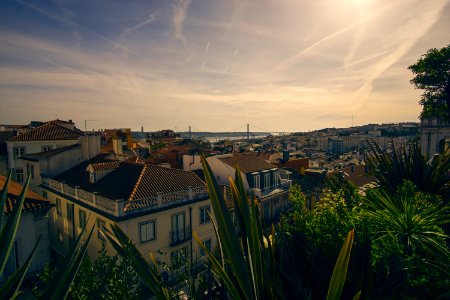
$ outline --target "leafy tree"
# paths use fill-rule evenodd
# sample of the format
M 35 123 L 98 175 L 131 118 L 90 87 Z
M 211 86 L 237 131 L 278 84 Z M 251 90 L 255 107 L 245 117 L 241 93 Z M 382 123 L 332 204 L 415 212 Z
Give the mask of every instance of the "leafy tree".
M 90 256 L 85 256 L 75 277 L 72 286 L 68 295 L 68 299 L 138 299 L 140 295 L 140 290 L 136 287 L 139 282 L 139 278 L 127 258 L 120 260 L 118 256 L 109 256 L 104 248 L 102 249 L 99 258 L 94 261 Z M 38 286 L 47 286 L 53 280 L 55 280 L 56 270 L 47 264 L 44 269 L 38 276 L 38 282 L 35 286 L 34 291 L 35 296 L 42 296 Z
M 418 89 L 424 90 L 420 104 L 423 105 L 423 110 L 420 117 L 425 117 L 436 116 L 442 118 L 443 120 L 450 121 L 450 44 L 441 49 L 432 48 L 417 61 L 418 62 L 408 67 L 416 75 L 410 82 Z
M 364 258 L 365 245 L 364 234 L 364 220 L 358 205 L 351 208 L 347 206 L 343 191 L 334 192 L 327 192 L 321 196 L 320 202 L 310 211 L 302 209 L 305 197 L 297 186 L 290 196 L 293 209 L 281 219 L 281 231 L 286 234 L 286 245 L 287 251 L 283 267 L 285 290 L 289 291 L 288 298 L 305 298 L 322 299 L 326 297 L 327 283 L 331 276 L 336 258 L 339 254 L 340 248 L 348 231 L 355 227 L 356 234 L 352 257 L 355 261 L 355 255 Z M 356 282 L 354 274 L 361 278 L 364 271 L 362 270 L 367 262 L 358 262 L 358 264 L 350 263 L 349 280 L 351 284 L 345 289 L 343 298 L 352 298 L 362 287 L 362 282 Z M 305 287 L 309 288 L 308 294 L 304 292 Z M 351 202 L 356 204 L 356 200 Z

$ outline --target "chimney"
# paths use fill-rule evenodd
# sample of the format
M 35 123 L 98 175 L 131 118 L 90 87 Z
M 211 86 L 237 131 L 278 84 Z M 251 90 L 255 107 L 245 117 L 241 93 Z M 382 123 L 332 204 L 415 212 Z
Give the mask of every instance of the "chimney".
M 285 162 L 289 161 L 289 151 L 287 150 L 283 150 L 283 161 Z

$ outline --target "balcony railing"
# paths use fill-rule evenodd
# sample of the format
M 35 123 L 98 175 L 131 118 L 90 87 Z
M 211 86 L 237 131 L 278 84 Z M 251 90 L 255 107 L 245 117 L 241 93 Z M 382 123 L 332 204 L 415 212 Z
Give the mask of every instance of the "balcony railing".
M 252 189 L 255 196 L 261 198 L 259 197 L 264 197 L 272 193 L 276 190 L 280 190 L 285 191 L 289 190 L 292 184 L 292 180 L 285 179 L 281 179 L 279 184 L 275 186 L 271 186 L 270 188 L 261 189 L 255 188 Z
M 112 199 L 101 196 L 94 192 L 94 193 L 83 190 L 78 187 L 73 187 L 61 182 L 48 178 L 42 178 L 42 185 L 68 196 L 74 199 L 87 204 L 102 211 L 117 217 L 150 211 L 197 199 L 204 199 L 208 198 L 208 192 L 206 187 L 190 187 L 185 190 L 178 191 L 170 193 L 160 194 L 156 196 L 136 200 Z
M 192 227 L 188 226 L 183 229 L 176 231 L 174 231 L 170 232 L 170 246 L 175 246 L 184 242 L 188 241 L 192 239 L 192 233 L 191 228 Z

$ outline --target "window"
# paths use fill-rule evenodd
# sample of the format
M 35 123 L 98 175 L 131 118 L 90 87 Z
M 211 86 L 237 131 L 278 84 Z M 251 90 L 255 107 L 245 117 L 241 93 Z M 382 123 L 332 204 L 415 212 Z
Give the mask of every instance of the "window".
M 84 228 L 86 224 L 86 213 L 85 211 L 80 209 L 79 212 L 79 226 L 80 228 Z
M 27 173 L 30 174 L 32 179 L 34 179 L 34 165 L 32 164 L 27 163 Z
M 254 175 L 254 188 L 259 189 L 260 187 L 260 178 L 259 173 L 258 175 Z
M 276 170 L 273 174 L 274 178 L 273 177 L 274 184 L 273 182 L 274 186 L 278 186 L 279 184 L 279 172 L 277 171 Z
M 264 187 L 266 188 L 270 188 L 270 175 L 271 174 L 267 173 L 265 174 L 264 175 Z
M 62 199 L 56 198 L 56 199 L 56 210 L 59 216 L 60 215 L 61 217 L 62 213 L 61 200 Z
M 48 199 L 48 195 L 47 191 L 43 191 L 42 194 L 42 196 L 46 199 Z
M 97 219 L 97 225 L 98 229 L 104 229 L 105 229 L 106 225 L 105 221 L 100 219 Z M 100 231 L 101 230 L 98 230 L 98 237 L 100 240 L 105 241 L 104 237 Z
M 207 239 L 202 241 L 206 248 L 210 251 L 211 251 L 211 239 Z M 200 256 L 203 257 L 204 257 L 206 253 L 204 252 L 203 248 L 200 248 Z
M 171 221 L 170 243 L 171 246 L 174 246 L 183 242 L 190 238 L 190 233 L 191 235 L 190 228 L 185 228 L 185 213 L 183 212 L 172 216 Z
M 155 240 L 155 221 L 147 221 L 149 222 L 141 223 L 139 224 L 139 228 L 140 244 L 145 243 L 149 241 Z
M 16 169 L 15 172 L 16 178 L 16 182 L 20 183 L 24 181 L 24 176 L 23 169 Z
M 216 175 L 216 180 L 219 181 L 220 181 L 221 176 L 220 178 L 219 174 L 217 177 Z
M 67 217 L 68 221 L 72 222 L 74 217 L 74 205 L 72 204 L 67 203 Z
M 184 231 L 185 227 L 185 213 L 183 212 L 172 216 L 172 230 L 173 232 L 177 232 Z
M 208 205 L 209 206 L 200 207 L 200 224 L 210 223 L 210 214 L 209 216 L 210 210 L 210 206 Z
M 91 183 L 95 183 L 95 173 L 93 172 L 91 172 L 89 173 L 90 177 L 90 181 Z
M 44 152 L 49 151 L 53 149 L 52 145 L 44 145 L 41 147 L 41 151 Z
M 25 154 L 25 147 L 23 146 L 21 147 L 15 147 L 13 148 L 14 154 L 14 158 L 16 158 Z

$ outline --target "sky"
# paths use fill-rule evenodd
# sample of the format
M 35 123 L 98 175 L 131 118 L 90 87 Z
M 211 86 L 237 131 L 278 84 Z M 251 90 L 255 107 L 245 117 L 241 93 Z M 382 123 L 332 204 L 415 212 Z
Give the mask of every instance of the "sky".
M 124 128 L 151 131 L 168 128 L 177 131 L 186 131 L 190 125 L 194 131 L 244 131 L 249 123 L 251 131 L 306 131 L 330 127 L 346 127 L 374 123 L 418 122 L 420 92 L 408 82 L 414 76 L 407 68 L 431 48 L 441 48 L 450 43 L 450 0 L 170 0 L 55 0 L 51 1 L 1 0 L 0 5 L 0 124 L 26 124 L 33 120 L 71 119 L 82 129 Z

